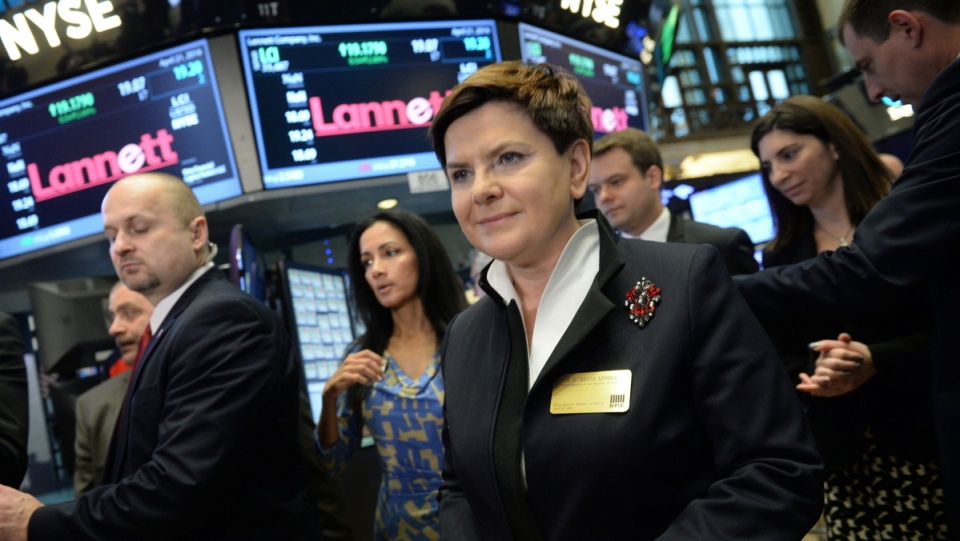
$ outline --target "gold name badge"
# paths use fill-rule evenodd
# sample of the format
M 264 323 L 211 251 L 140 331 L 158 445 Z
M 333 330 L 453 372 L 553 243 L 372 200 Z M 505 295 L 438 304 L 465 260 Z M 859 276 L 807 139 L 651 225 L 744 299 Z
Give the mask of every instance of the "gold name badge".
M 606 413 L 625 412 L 629 410 L 629 400 L 632 378 L 631 370 L 618 370 L 569 374 L 560 378 L 554 385 L 551 399 L 550 410 L 552 414 Z

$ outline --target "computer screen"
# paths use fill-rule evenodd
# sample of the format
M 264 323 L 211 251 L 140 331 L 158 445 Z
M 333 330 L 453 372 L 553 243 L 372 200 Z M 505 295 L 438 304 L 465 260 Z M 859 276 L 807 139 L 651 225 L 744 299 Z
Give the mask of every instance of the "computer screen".
M 520 42 L 521 60 L 538 63 L 545 62 L 560 66 L 578 78 L 593 102 L 591 114 L 596 134 L 603 134 L 624 129 L 628 127 L 646 130 L 648 126 L 643 68 L 639 58 L 632 58 L 605 50 L 581 41 L 577 40 L 524 23 L 518 23 Z
M 163 171 L 185 179 L 203 205 L 242 194 L 208 45 L 206 40 L 199 40 L 53 84 L 0 102 L 0 175 L 6 188 L 0 194 L 0 258 L 6 258 L 102 232 L 99 204 L 114 181 L 137 172 Z
M 264 188 L 269 189 L 400 174 L 440 168 L 426 133 L 436 110 L 449 90 L 480 67 L 501 60 L 494 20 L 448 21 L 441 21 L 245 30 L 239 32 L 247 90 L 250 97 L 255 137 L 262 169 Z
M 775 234 L 774 222 L 766 195 L 764 190 L 760 173 L 758 172 L 706 189 L 695 191 L 688 198 L 692 218 L 696 221 L 712 224 L 721 227 L 737 227 L 747 232 L 754 244 L 759 244 L 770 240 Z
M 306 385 L 314 419 L 318 419 L 322 406 L 322 391 L 327 380 L 336 370 L 348 346 L 354 339 L 354 330 L 347 295 L 348 282 L 345 270 L 328 269 L 284 261 L 279 262 L 279 275 L 284 317 L 293 336 L 297 354 L 303 365 Z
M 49 282 L 38 282 L 30 284 L 28 290 L 37 342 L 38 354 L 45 371 L 65 374 L 67 379 L 72 379 L 77 369 L 94 364 L 97 352 L 114 350 L 115 344 L 109 333 L 107 319 L 109 294 L 116 281 L 116 277 L 93 277 Z
M 875 142 L 907 132 L 911 132 L 914 118 L 913 108 L 909 105 L 886 103 L 882 101 L 875 102 L 868 97 L 861 76 L 849 83 L 824 96 L 824 100 L 841 109 L 862 129 L 870 141 Z

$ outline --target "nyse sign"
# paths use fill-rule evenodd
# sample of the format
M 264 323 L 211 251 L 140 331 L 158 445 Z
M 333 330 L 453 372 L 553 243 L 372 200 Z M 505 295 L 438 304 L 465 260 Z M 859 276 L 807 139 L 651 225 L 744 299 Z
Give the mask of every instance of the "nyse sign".
M 582 17 L 587 18 L 611 28 L 618 28 L 620 23 L 619 18 L 621 11 L 621 7 L 624 0 L 561 0 L 560 7 L 572 13 L 579 13 Z
M 41 45 L 45 43 L 50 49 L 62 46 L 61 28 L 65 37 L 74 40 L 80 40 L 86 38 L 95 32 L 100 33 L 119 27 L 122 19 L 114 12 L 114 6 L 111 0 L 68 0 L 50 1 L 9 16 L 3 13 L 8 10 L 8 6 L 20 6 L 24 1 L 6 0 L 5 4 L 0 0 L 0 14 L 4 14 L 4 18 L 0 20 L 0 43 L 11 60 L 19 60 L 24 54 L 35 55 L 41 51 Z

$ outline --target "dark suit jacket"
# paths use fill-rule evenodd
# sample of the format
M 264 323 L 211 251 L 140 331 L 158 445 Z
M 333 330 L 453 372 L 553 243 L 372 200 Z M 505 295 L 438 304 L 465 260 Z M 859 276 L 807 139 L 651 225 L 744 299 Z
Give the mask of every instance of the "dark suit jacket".
M 78 397 L 75 406 L 75 417 L 76 421 L 75 444 L 76 464 L 74 472 L 74 493 L 78 497 L 102 483 L 104 465 L 106 461 L 109 447 L 131 374 L 128 370 L 95 386 Z
M 444 484 L 439 492 L 442 540 L 613 540 L 800 539 L 816 521 L 822 508 L 821 463 L 795 393 L 767 337 L 740 298 L 713 247 L 613 239 L 601 217 L 600 271 L 582 306 L 527 395 L 527 345 L 517 304 L 507 307 L 493 290 L 450 323 L 443 348 L 446 401 Z M 554 415 L 549 412 L 553 383 L 566 374 L 630 369 L 632 380 L 626 413 Z M 624 303 L 626 293 L 644 276 L 663 290 L 654 318 L 643 329 L 630 321 Z M 526 471 L 525 490 L 519 474 L 521 447 Z
M 8 314 L 0 313 L 0 483 L 18 489 L 27 470 L 28 459 L 27 449 L 29 413 L 28 408 L 27 382 L 21 334 L 15 319 Z
M 154 335 L 131 382 L 129 409 L 123 413 L 104 472 L 104 483 L 74 502 L 39 508 L 29 522 L 30 541 L 137 539 L 217 540 L 316 539 L 316 513 L 307 494 L 306 472 L 298 439 L 299 375 L 290 350 L 290 341 L 274 314 L 264 305 L 227 282 L 219 270 L 210 269 L 186 290 Z
M 836 397 L 813 397 L 806 393 L 799 394 L 807 408 L 808 416 L 828 474 L 839 472 L 861 458 L 868 445 L 877 444 L 876 454 L 891 455 L 918 463 L 939 461 L 930 388 L 932 360 L 927 327 L 919 320 L 918 333 L 903 337 L 898 334 L 907 328 L 901 323 L 890 329 L 882 321 L 845 321 L 825 315 L 793 325 L 772 338 L 794 382 L 799 380 L 797 376 L 802 370 L 812 375 L 817 355 L 811 353 L 807 345 L 814 340 L 835 338 L 839 332 L 850 332 L 853 338 L 869 345 L 877 374 L 855 392 Z M 812 224 L 809 231 L 794 244 L 773 252 L 764 252 L 764 269 L 787 265 L 816 257 L 817 251 Z M 867 441 L 865 434 L 868 425 L 873 438 Z
M 671 213 L 671 219 L 668 231 L 667 242 L 675 242 L 697 244 L 710 244 L 717 248 L 731 275 L 755 273 L 759 270 L 759 265 L 754 256 L 754 245 L 746 232 L 738 228 L 722 228 L 712 225 L 688 220 Z
M 886 198 L 876 205 L 859 225 L 852 245 L 798 264 L 774 269 L 739 278 L 738 286 L 759 318 L 774 330 L 825 313 L 839 313 L 853 320 L 882 315 L 901 325 L 931 312 L 935 318 L 933 392 L 943 478 L 954 531 L 960 531 L 960 363 L 957 356 L 960 351 L 960 282 L 955 274 L 960 265 L 960 165 L 960 62 L 954 62 L 938 75 L 918 106 L 913 128 L 914 146 L 903 173 Z M 913 295 L 904 287 L 926 287 L 926 298 Z

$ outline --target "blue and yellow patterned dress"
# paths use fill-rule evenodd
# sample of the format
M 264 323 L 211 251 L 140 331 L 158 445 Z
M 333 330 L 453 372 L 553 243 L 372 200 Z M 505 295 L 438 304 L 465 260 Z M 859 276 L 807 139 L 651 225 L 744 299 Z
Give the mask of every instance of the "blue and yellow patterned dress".
M 375 440 L 383 474 L 378 497 L 375 525 L 375 539 L 387 541 L 434 541 L 439 539 L 439 527 L 437 493 L 440 486 L 443 448 L 441 438 L 444 386 L 437 352 L 421 376 L 414 381 L 401 370 L 387 351 L 383 354 L 387 361 L 384 379 L 369 389 L 363 402 L 363 421 Z M 349 405 L 348 392 L 338 397 L 338 413 L 340 436 L 338 443 L 326 451 L 321 449 L 322 459 L 329 472 L 334 473 L 344 466 L 361 443 L 361 428 Z

